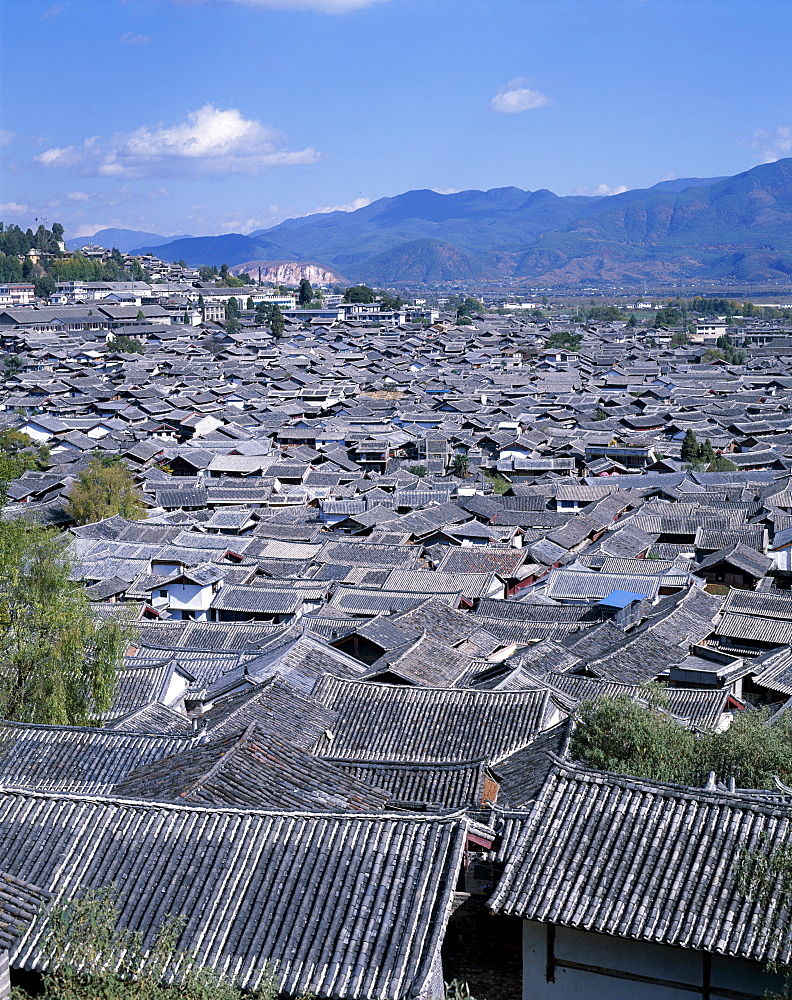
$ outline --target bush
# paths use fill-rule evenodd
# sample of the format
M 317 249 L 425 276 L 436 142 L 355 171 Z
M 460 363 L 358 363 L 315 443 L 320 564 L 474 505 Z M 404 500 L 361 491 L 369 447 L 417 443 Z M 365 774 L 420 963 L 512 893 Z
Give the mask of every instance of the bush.
M 184 922 L 166 916 L 152 940 L 119 925 L 120 910 L 115 886 L 87 890 L 81 897 L 56 904 L 49 915 L 41 946 L 50 961 L 43 978 L 43 990 L 31 995 L 44 1000 L 200 1000 L 238 1000 L 243 995 L 232 979 L 212 967 L 201 966 L 193 953 L 176 950 Z M 253 1000 L 276 1000 L 276 965 L 265 962 L 260 988 L 243 994 Z M 29 994 L 16 989 L 15 1000 L 27 1000 Z
M 132 477 L 126 465 L 116 456 L 103 455 L 92 458 L 87 468 L 81 473 L 69 492 L 67 507 L 71 515 L 78 524 L 91 523 L 118 515 L 134 520 L 145 516 L 146 508 L 135 488 Z
M 550 349 L 564 349 L 572 351 L 577 351 L 583 339 L 583 335 L 579 334 L 571 334 L 567 332 L 556 331 L 547 340 L 545 346 Z
M 792 782 L 792 715 L 786 712 L 776 724 L 768 725 L 769 710 L 752 708 L 736 713 L 731 726 L 724 732 L 709 731 L 697 733 L 677 722 L 667 711 L 667 695 L 657 686 L 646 688 L 646 703 L 642 704 L 625 695 L 607 696 L 581 703 L 578 709 L 578 723 L 571 742 L 571 756 L 595 768 L 646 778 L 702 787 L 711 771 L 724 782 L 732 777 L 739 787 L 774 789 L 774 775 L 786 783 Z

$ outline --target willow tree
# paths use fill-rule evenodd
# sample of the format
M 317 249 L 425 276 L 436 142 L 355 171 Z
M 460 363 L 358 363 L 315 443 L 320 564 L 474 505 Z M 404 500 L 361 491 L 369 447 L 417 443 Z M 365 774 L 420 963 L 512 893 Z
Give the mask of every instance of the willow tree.
M 146 510 L 135 487 L 134 482 L 127 466 L 116 456 L 105 455 L 92 458 L 87 467 L 79 475 L 68 495 L 68 511 L 78 524 L 92 523 L 118 514 L 131 520 L 145 517 Z
M 118 666 L 131 634 L 130 625 L 114 618 L 95 617 L 82 586 L 71 579 L 71 565 L 64 536 L 24 519 L 0 522 L 0 717 L 18 722 L 83 725 L 97 719 L 112 706 L 118 675 Z

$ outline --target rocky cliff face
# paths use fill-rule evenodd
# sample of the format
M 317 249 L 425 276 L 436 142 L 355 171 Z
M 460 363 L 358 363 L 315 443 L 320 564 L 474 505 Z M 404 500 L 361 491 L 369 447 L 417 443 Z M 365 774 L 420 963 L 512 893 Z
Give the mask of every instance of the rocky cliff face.
M 275 261 L 253 260 L 232 266 L 230 270 L 234 276 L 247 271 L 253 278 L 258 279 L 259 267 L 261 271 L 261 281 L 287 285 L 297 285 L 304 278 L 308 279 L 312 284 L 331 284 L 338 283 L 345 284 L 349 283 L 346 278 L 337 272 L 313 263 L 293 261 Z

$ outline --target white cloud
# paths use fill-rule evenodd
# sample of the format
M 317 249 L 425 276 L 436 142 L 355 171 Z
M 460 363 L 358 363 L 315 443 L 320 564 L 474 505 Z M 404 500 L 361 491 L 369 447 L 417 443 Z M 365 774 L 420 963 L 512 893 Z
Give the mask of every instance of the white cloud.
M 56 2 L 48 8 L 39 16 L 39 20 L 49 20 L 57 18 L 66 10 L 66 3 L 62 2 Z
M 371 203 L 369 198 L 359 197 L 345 204 L 316 207 L 304 212 L 297 207 L 272 204 L 262 211 L 252 215 L 235 214 L 222 217 L 208 217 L 205 213 L 206 206 L 195 206 L 192 216 L 188 216 L 188 225 L 191 232 L 201 229 L 211 234 L 219 232 L 231 232 L 248 233 L 258 230 L 271 228 L 286 220 L 333 212 L 352 212 Z
M 8 145 L 12 143 L 16 137 L 15 133 L 9 130 L 4 130 L 0 129 L 0 146 L 4 146 Z
M 304 215 L 321 214 L 327 214 L 335 212 L 352 212 L 371 204 L 371 198 L 359 197 L 347 203 L 332 206 L 318 207 L 311 210 Z
M 73 191 L 66 194 L 68 200 L 80 202 L 89 202 L 91 199 L 91 195 L 86 192 L 78 191 Z
M 89 237 L 102 230 L 112 228 L 124 228 L 110 222 L 94 222 L 96 223 L 83 224 L 79 225 L 73 232 L 70 231 L 68 238 L 80 238 Z
M 626 185 L 610 186 L 602 182 L 592 193 L 597 196 L 610 196 L 626 192 L 628 189 Z
M 386 2 L 388 0 L 224 0 L 226 2 L 254 8 L 269 9 L 295 10 L 300 11 L 309 10 L 321 13 L 338 14 L 344 14 L 372 6 L 377 3 Z M 206 2 L 206 0 L 176 0 L 176 2 L 192 5 L 197 3 Z
M 131 45 L 141 45 L 149 43 L 152 41 L 152 37 L 144 34 L 130 32 L 126 32 L 119 37 L 119 42 Z
M 602 182 L 596 187 L 591 187 L 583 185 L 579 185 L 574 188 L 573 194 L 580 196 L 610 196 L 623 193 L 627 191 L 628 187 L 624 185 L 611 186 Z
M 755 132 L 750 143 L 752 148 L 760 151 L 763 162 L 768 163 L 792 154 L 792 126 L 778 126 L 775 130 L 769 131 L 761 128 Z
M 315 163 L 322 155 L 312 147 L 297 151 L 287 149 L 282 134 L 252 119 L 247 119 L 235 108 L 223 110 L 208 104 L 187 115 L 186 121 L 170 127 L 143 126 L 129 133 L 119 133 L 107 140 L 95 136 L 87 138 L 82 144 L 48 149 L 33 158 L 42 167 L 71 169 L 85 175 L 130 178 L 198 173 L 257 173 L 266 167 Z
M 0 215 L 9 216 L 16 216 L 25 215 L 30 212 L 29 206 L 14 201 L 6 203 L 0 203 Z
M 445 189 L 432 188 L 431 190 L 436 193 L 443 195 L 448 195 L 453 194 L 460 193 L 460 189 L 450 187 Z
M 550 100 L 544 93 L 526 86 L 527 81 L 522 78 L 516 78 L 500 89 L 492 99 L 490 106 L 492 111 L 499 113 L 512 114 L 543 107 L 549 104 Z

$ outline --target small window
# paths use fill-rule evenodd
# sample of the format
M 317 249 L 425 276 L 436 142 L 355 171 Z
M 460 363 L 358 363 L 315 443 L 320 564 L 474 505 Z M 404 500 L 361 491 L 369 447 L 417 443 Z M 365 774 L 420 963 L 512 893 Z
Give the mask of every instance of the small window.
M 162 589 L 158 591 L 158 596 L 161 598 L 167 598 L 168 596 L 168 591 L 166 590 L 162 590 Z

